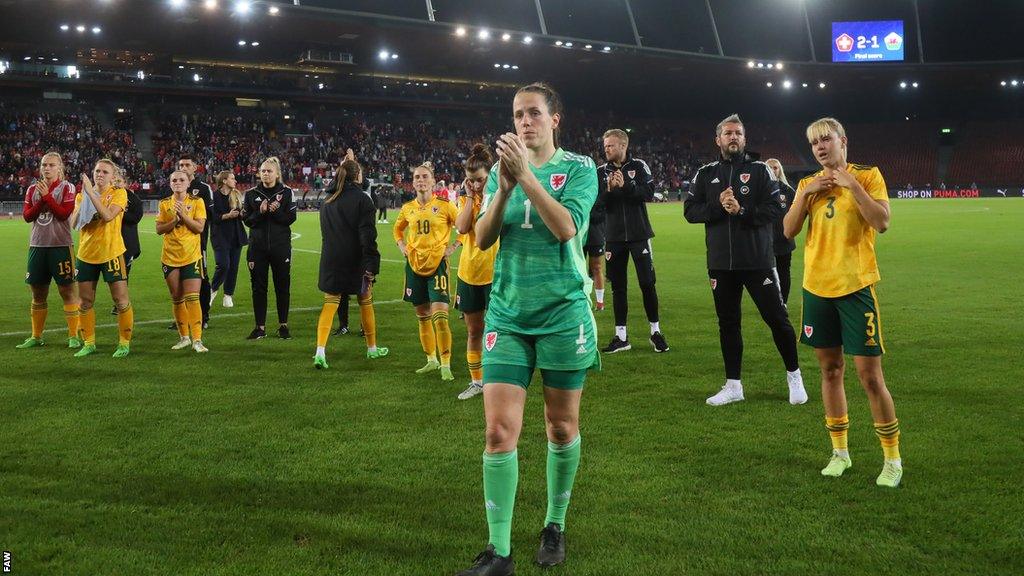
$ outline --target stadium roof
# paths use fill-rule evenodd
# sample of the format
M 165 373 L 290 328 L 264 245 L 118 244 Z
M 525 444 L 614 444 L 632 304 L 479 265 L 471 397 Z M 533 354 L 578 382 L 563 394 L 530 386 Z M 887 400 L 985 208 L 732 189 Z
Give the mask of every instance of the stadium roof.
M 207 10 L 201 0 L 185 0 L 180 8 L 165 0 L 118 1 L 82 0 L 72 12 L 66 0 L 0 1 L 4 14 L 0 59 L 56 58 L 65 63 L 89 64 L 90 49 L 128 51 L 130 55 L 110 64 L 133 74 L 132 66 L 146 66 L 149 74 L 160 74 L 181 63 L 201 62 L 206 65 L 269 67 L 284 70 L 313 66 L 326 73 L 411 77 L 514 85 L 540 79 L 554 83 L 568 99 L 597 109 L 624 108 L 655 112 L 683 107 L 745 109 L 786 97 L 789 108 L 804 108 L 819 98 L 822 82 L 833 104 L 842 99 L 845 108 L 870 107 L 871 97 L 903 94 L 898 82 L 918 83 L 932 93 L 957 93 L 962 99 L 995 91 L 1000 80 L 1024 72 L 1021 61 L 998 61 L 1024 57 L 1024 43 L 1004 41 L 1010 27 L 984 28 L 985 42 L 970 41 L 981 29 L 957 28 L 959 51 L 950 52 L 935 34 L 941 34 L 954 22 L 1024 21 L 1024 2 L 995 1 L 983 11 L 967 9 L 965 0 L 945 0 L 923 3 L 917 11 L 912 0 L 805 3 L 795 0 L 761 0 L 756 3 L 739 0 L 505 0 L 499 15 L 491 3 L 462 0 L 302 0 L 298 2 L 250 2 L 248 12 L 240 14 L 235 1 L 220 1 L 216 10 Z M 907 63 L 851 65 L 825 63 L 831 43 L 826 27 L 834 19 L 898 18 L 907 21 Z M 351 64 L 299 63 L 309 50 L 351 54 Z M 965 8 L 954 17 L 944 16 L 941 7 Z M 427 6 L 433 6 L 433 22 L 428 17 Z M 908 92 L 907 101 L 920 109 Z

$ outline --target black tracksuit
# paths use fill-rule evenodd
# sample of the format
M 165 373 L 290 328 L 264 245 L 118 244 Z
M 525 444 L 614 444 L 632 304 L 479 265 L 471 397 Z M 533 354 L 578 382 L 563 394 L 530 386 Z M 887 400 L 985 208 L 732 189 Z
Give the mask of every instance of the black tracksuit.
M 291 188 L 279 183 L 268 189 L 261 183 L 246 192 L 243 204 L 243 220 L 250 229 L 247 257 L 253 293 L 253 308 L 257 326 L 265 326 L 267 309 L 268 272 L 272 270 L 279 324 L 287 324 L 290 299 L 291 224 L 296 220 L 296 207 Z M 269 205 L 266 213 L 259 211 L 264 199 Z M 270 211 L 269 204 L 277 201 L 280 205 L 276 210 Z
M 201 243 L 202 277 L 200 289 L 200 302 L 202 313 L 202 320 L 204 324 L 209 320 L 211 293 L 211 286 L 207 271 L 207 249 L 212 217 L 214 212 L 214 201 L 212 188 L 197 175 L 190 184 L 188 190 L 188 194 L 194 197 L 202 198 L 204 202 L 207 216 L 204 228 L 201 234 Z
M 720 340 L 727 378 L 739 380 L 742 366 L 741 304 L 742 290 L 746 288 L 766 323 L 772 330 L 773 338 L 788 371 L 798 370 L 796 337 L 780 292 L 779 279 L 775 271 L 773 224 L 785 214 L 787 204 L 780 196 L 778 183 L 769 169 L 754 153 L 746 152 L 737 158 L 725 158 L 702 167 L 696 172 L 684 204 L 684 215 L 688 222 L 705 224 L 708 272 L 719 322 Z M 741 208 L 740 214 L 729 215 L 722 206 L 720 196 L 729 186 Z
M 653 323 L 659 321 L 658 300 L 655 285 L 656 280 L 650 239 L 654 237 L 645 204 L 653 198 L 653 178 L 649 166 L 642 160 L 628 156 L 622 166 L 609 162 L 598 167 L 599 194 L 595 206 L 600 203 L 604 209 L 604 221 L 605 247 L 607 263 L 606 274 L 611 284 L 615 322 L 616 326 L 626 326 L 628 313 L 627 282 L 626 270 L 631 256 L 633 260 L 648 320 Z M 612 190 L 608 189 L 608 178 L 617 170 L 622 172 L 624 186 Z
M 788 303 L 791 284 L 791 268 L 792 254 L 796 247 L 794 239 L 785 238 L 783 220 L 786 212 L 784 210 L 782 215 L 773 222 L 773 246 L 776 262 L 776 268 L 780 283 L 780 287 L 784 303 Z M 795 196 L 795 191 L 788 184 L 779 181 L 780 197 L 787 207 L 791 204 Z
M 376 212 L 373 201 L 354 183 L 347 183 L 334 201 L 324 203 L 320 211 L 322 242 L 318 288 L 323 292 L 329 294 L 358 295 L 366 291 L 365 274 L 369 272 L 375 275 L 379 274 L 381 257 L 377 247 L 377 232 L 374 217 Z

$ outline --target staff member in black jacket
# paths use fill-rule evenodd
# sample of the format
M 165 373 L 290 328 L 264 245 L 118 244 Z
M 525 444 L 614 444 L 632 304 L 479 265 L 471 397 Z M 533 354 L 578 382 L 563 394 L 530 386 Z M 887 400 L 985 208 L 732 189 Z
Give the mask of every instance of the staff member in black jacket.
M 792 253 L 795 249 L 795 240 L 785 237 L 783 222 L 785 213 L 773 222 L 773 243 L 777 274 L 778 274 L 783 301 L 787 304 L 791 285 L 791 269 Z M 796 193 L 788 182 L 781 162 L 777 159 L 772 158 L 764 162 L 771 170 L 779 184 L 780 198 L 787 206 L 791 205 Z
M 123 175 L 119 174 L 115 179 L 114 187 L 126 189 L 128 203 L 121 222 L 121 235 L 126 247 L 125 257 L 126 283 L 128 280 L 133 261 L 141 255 L 141 247 L 137 227 L 144 214 L 142 202 L 134 192 L 128 189 Z M 111 315 L 117 315 L 117 306 L 113 305 Z
M 377 347 L 375 315 L 372 303 L 372 285 L 380 269 L 380 254 L 376 244 L 377 233 L 374 218 L 376 211 L 374 203 L 361 187 L 363 169 L 354 159 L 347 159 L 339 166 L 335 180 L 335 191 L 325 202 L 320 211 L 322 239 L 319 279 L 319 288 L 324 294 L 324 302 L 317 325 L 317 345 L 313 365 L 318 369 L 328 369 L 325 351 L 334 316 L 342 300 L 347 302 L 350 295 L 357 295 L 362 325 L 367 346 L 366 358 L 375 359 L 388 355 L 388 347 Z
M 746 288 L 773 335 L 774 341 L 786 367 L 790 403 L 796 405 L 807 401 L 798 362 L 795 333 L 782 298 L 774 265 L 772 224 L 785 214 L 788 205 L 780 198 L 778 184 L 770 170 L 754 153 L 745 151 L 745 135 L 741 119 L 735 113 L 718 124 L 715 140 L 721 151 L 721 160 L 703 166 L 696 173 L 684 204 L 686 221 L 705 224 L 708 272 L 719 323 L 720 341 L 726 372 L 726 383 L 718 393 L 707 399 L 707 404 L 715 406 L 744 400 L 740 377 L 743 347 L 741 331 L 741 292 Z
M 216 263 L 215 273 L 211 282 L 211 302 L 215 299 L 219 290 L 223 286 L 223 307 L 228 308 L 233 307 L 233 295 L 235 290 L 242 246 L 248 245 L 248 239 L 240 217 L 244 199 L 242 193 L 236 189 L 236 181 L 233 171 L 225 170 L 215 176 L 217 191 L 214 195 L 213 208 L 210 218 L 211 222 L 210 235 L 214 251 Z
M 194 157 L 186 154 L 179 157 L 177 168 L 187 174 L 191 180 L 188 189 L 188 194 L 193 197 L 200 198 L 204 201 L 206 211 L 208 215 L 213 213 L 213 191 L 211 187 L 202 176 L 197 176 L 197 164 Z M 208 326 L 210 307 L 212 297 L 210 281 L 207 271 L 207 248 L 212 218 L 207 218 L 201 236 L 200 244 L 202 273 L 202 278 L 200 286 L 200 304 L 202 312 L 202 323 L 205 330 Z
M 256 326 L 246 339 L 253 340 L 266 337 L 266 325 L 268 282 L 268 272 L 272 272 L 276 298 L 277 311 L 279 323 L 278 336 L 283 339 L 290 339 L 288 320 L 290 293 L 291 225 L 296 219 L 296 207 L 291 189 L 283 184 L 279 160 L 275 157 L 270 157 L 262 163 L 259 169 L 260 182 L 245 193 L 242 213 L 245 224 L 250 227 L 250 240 L 247 255 L 253 294 L 253 306 Z
M 653 176 L 646 162 L 628 155 L 628 135 L 624 130 L 612 129 L 603 134 L 603 144 L 607 162 L 598 168 L 599 191 L 598 200 L 605 208 L 605 219 L 607 274 L 612 290 L 616 333 L 604 352 L 613 353 L 630 350 L 626 328 L 628 309 L 626 268 L 631 255 L 635 267 L 651 332 L 650 341 L 656 352 L 666 352 L 669 348 L 660 330 L 657 292 L 655 288 L 655 273 L 650 239 L 654 237 L 645 204 L 653 198 Z

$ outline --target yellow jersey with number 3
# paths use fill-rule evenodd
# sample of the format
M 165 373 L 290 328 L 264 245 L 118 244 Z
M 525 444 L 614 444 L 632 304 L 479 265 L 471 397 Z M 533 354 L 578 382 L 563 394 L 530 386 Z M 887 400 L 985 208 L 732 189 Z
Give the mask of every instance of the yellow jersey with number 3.
M 446 200 L 432 198 L 427 203 L 422 205 L 415 199 L 403 204 L 393 229 L 393 235 L 396 242 L 404 239 L 406 243 L 409 265 L 418 276 L 430 276 L 437 270 L 448 246 L 457 214 L 456 207 Z
M 128 201 L 126 189 L 120 188 L 109 188 L 99 194 L 101 202 L 105 207 L 119 206 L 120 210 L 112 220 L 105 222 L 97 213 L 92 221 L 81 227 L 79 241 L 78 258 L 84 262 L 92 264 L 102 264 L 114 259 L 123 254 L 126 250 L 121 234 L 121 224 Z M 76 210 L 80 207 L 85 191 L 76 196 L 75 202 Z
M 876 231 L 861 215 L 853 192 L 847 188 L 838 186 L 818 193 L 808 198 L 808 225 L 805 242 L 803 288 L 818 296 L 832 298 L 844 296 L 876 283 L 880 278 L 875 252 Z M 852 164 L 847 164 L 847 170 L 860 184 L 873 200 L 888 202 L 887 188 L 878 167 Z M 824 172 L 820 171 L 801 180 L 798 186 L 798 193 Z
M 161 256 L 161 263 L 168 266 L 175 267 L 185 266 L 193 263 L 201 258 L 201 234 L 190 231 L 183 222 L 179 222 L 171 231 L 163 235 L 163 242 Z M 200 198 L 188 195 L 183 201 L 186 210 L 190 217 L 195 220 L 207 218 L 205 202 Z M 171 196 L 160 201 L 156 222 L 161 223 L 170 222 L 175 219 L 175 197 Z
M 468 284 L 476 286 L 491 284 L 493 279 L 495 258 L 499 244 L 497 240 L 488 250 L 482 250 L 477 243 L 474 228 L 467 233 L 458 235 L 458 240 L 462 245 L 458 273 L 458 278 Z M 468 196 L 463 196 L 460 201 L 459 210 L 461 211 L 467 202 L 472 202 L 472 222 L 475 223 L 480 212 L 482 201 L 481 197 L 472 198 Z

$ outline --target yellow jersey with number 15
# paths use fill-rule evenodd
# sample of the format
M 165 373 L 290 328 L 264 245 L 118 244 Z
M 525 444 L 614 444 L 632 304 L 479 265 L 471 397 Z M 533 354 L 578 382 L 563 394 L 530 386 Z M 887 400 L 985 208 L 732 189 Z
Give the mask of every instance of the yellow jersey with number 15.
M 805 242 L 803 288 L 818 296 L 832 298 L 844 296 L 876 283 L 880 278 L 875 252 L 876 231 L 861 215 L 854 193 L 848 188 L 837 186 L 808 197 L 808 226 Z M 847 171 L 860 183 L 872 200 L 888 202 L 887 189 L 883 178 L 877 167 L 854 164 L 847 164 Z M 798 186 L 798 193 L 810 184 L 811 180 L 825 171 L 819 171 L 802 179 Z

